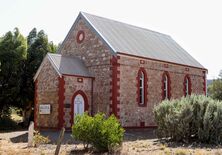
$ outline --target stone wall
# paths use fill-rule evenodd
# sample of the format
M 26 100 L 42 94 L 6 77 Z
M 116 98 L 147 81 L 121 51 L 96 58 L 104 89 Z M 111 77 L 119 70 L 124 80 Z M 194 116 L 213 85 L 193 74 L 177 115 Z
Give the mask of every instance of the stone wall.
M 35 115 L 36 125 L 37 127 L 48 128 L 57 128 L 58 126 L 58 98 L 59 100 L 58 93 L 58 85 L 59 83 L 58 78 L 59 76 L 58 75 L 52 66 L 48 59 L 45 60 L 42 68 L 37 78 L 36 93 L 36 103 L 35 107 L 36 112 Z M 51 106 L 51 114 L 41 114 L 40 116 L 39 111 L 39 104 L 50 104 Z
M 119 69 L 120 73 L 119 75 L 120 81 L 119 98 L 120 118 L 121 122 L 124 127 L 138 127 L 142 125 L 147 126 L 151 126 L 155 125 L 154 120 L 153 114 L 152 112 L 154 105 L 159 104 L 162 100 L 162 76 L 164 71 L 168 71 L 170 77 L 171 85 L 171 99 L 183 97 L 184 93 L 184 79 L 185 75 L 189 75 L 191 79 L 192 93 L 197 94 L 204 94 L 204 74 L 202 69 L 199 69 L 177 65 L 175 65 L 168 63 L 158 62 L 145 59 L 141 59 L 133 57 L 126 56 L 121 54 L 118 62 L 120 65 Z M 147 76 L 148 80 L 147 97 L 148 102 L 146 107 L 140 107 L 137 102 L 137 78 L 138 72 L 141 67 L 145 69 Z
M 112 57 L 110 50 L 108 47 L 89 26 L 83 19 L 79 19 L 76 24 L 74 28 L 69 33 L 68 37 L 64 43 L 64 45 L 61 49 L 61 54 L 64 55 L 73 56 L 81 58 L 84 62 L 90 73 L 95 77 L 93 97 L 94 107 L 93 111 L 96 112 L 104 112 L 108 115 L 110 110 L 109 108 L 111 93 L 110 95 L 111 84 L 110 86 L 112 72 L 110 68 L 111 68 L 111 64 L 110 61 Z M 77 42 L 77 35 L 80 31 L 84 32 L 85 38 L 84 36 L 84 40 L 80 43 Z
M 69 128 L 70 126 L 71 128 L 71 117 L 73 117 L 71 113 L 71 104 L 73 104 L 73 96 L 76 91 L 80 90 L 84 92 L 86 94 L 88 102 L 88 108 L 89 106 L 88 112 L 91 113 L 91 105 L 92 99 L 91 101 L 92 94 L 91 96 L 92 86 L 92 78 L 85 78 L 81 77 L 83 81 L 82 82 L 78 82 L 77 79 L 80 77 L 70 76 L 64 76 L 65 85 L 64 86 L 65 90 L 64 94 L 65 98 L 64 103 L 64 116 L 63 118 L 65 122 L 65 127 Z

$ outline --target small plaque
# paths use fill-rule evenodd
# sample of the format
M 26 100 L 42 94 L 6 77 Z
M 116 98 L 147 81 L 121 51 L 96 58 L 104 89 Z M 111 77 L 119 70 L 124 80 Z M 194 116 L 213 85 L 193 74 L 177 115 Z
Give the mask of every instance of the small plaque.
M 39 107 L 39 114 L 50 114 L 51 108 L 50 104 L 40 104 Z
M 70 108 L 71 107 L 70 103 L 65 103 L 65 108 Z

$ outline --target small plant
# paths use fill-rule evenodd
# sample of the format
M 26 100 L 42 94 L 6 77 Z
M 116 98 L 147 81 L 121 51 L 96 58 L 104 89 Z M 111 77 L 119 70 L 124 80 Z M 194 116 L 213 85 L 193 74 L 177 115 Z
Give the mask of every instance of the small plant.
M 89 116 L 86 112 L 85 114 L 76 116 L 75 120 L 75 124 L 72 127 L 72 136 L 77 140 L 79 140 L 83 142 L 85 148 L 88 148 L 89 144 L 90 144 L 99 151 L 107 151 L 107 150 L 111 151 L 122 143 L 124 131 L 117 119 L 113 115 L 105 119 L 105 115 L 101 113 L 97 114 L 93 117 Z
M 179 149 L 175 151 L 175 155 L 188 155 L 190 153 L 186 150 L 182 149 Z
M 165 155 L 171 155 L 171 152 L 169 148 L 168 148 L 164 149 L 164 151 Z
M 160 146 L 160 150 L 165 150 L 166 149 L 166 145 L 165 144 L 161 144 Z
M 39 146 L 41 144 L 46 144 L 50 142 L 49 138 L 42 135 L 41 135 L 39 131 L 34 131 L 34 133 L 33 142 L 35 147 Z

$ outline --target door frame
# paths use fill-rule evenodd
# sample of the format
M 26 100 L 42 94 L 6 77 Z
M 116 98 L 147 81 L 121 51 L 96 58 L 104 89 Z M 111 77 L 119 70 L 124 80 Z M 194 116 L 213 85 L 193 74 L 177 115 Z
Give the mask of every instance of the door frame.
M 70 111 L 71 119 L 71 123 L 70 121 L 71 125 L 73 125 L 74 119 L 74 101 L 76 96 L 80 94 L 83 98 L 84 102 L 84 112 L 88 110 L 89 106 L 88 104 L 88 100 L 86 94 L 81 90 L 79 90 L 75 92 L 72 97 L 71 102 L 71 113 Z

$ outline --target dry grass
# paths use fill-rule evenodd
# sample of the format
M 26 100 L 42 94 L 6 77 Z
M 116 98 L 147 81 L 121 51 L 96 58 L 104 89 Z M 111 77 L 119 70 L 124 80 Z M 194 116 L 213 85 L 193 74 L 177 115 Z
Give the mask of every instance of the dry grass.
M 151 132 L 147 135 L 147 131 L 142 131 L 142 132 L 143 133 L 138 135 L 146 134 L 147 137 L 138 138 L 138 136 L 133 135 L 133 132 L 129 134 L 126 136 L 121 148 L 119 148 L 117 152 L 117 150 L 112 154 L 134 155 L 222 155 L 222 147 L 218 147 L 210 146 L 207 147 L 203 146 L 186 146 L 179 144 L 176 143 L 172 145 L 171 143 L 162 143 L 155 138 L 149 138 L 151 137 L 153 133 Z M 56 146 L 55 144 L 43 144 L 36 148 L 27 148 L 27 143 L 21 142 L 17 143 L 13 143 L 8 140 L 6 140 L 2 139 L 1 141 L 0 139 L 0 155 L 6 155 L 10 154 L 17 155 L 49 155 L 53 155 L 55 150 Z M 83 145 L 81 144 L 62 144 L 60 153 L 61 155 L 84 154 L 92 154 L 92 150 L 90 151 L 83 150 Z M 1 136 L 4 137 L 8 137 L 6 136 Z
M 222 150 L 220 149 L 210 149 L 199 148 L 197 149 L 193 148 L 181 147 L 175 148 L 169 147 L 163 144 L 158 144 L 158 145 L 153 143 L 148 140 L 136 140 L 138 141 L 130 142 L 124 142 L 120 151 L 120 154 L 127 155 L 147 155 L 145 154 L 152 155 L 222 155 Z M 49 144 L 47 145 L 42 145 L 37 148 L 27 148 L 27 143 L 13 143 L 9 141 L 4 140 L 0 140 L 0 155 L 42 155 L 53 155 L 56 147 L 56 145 Z M 60 154 L 62 155 L 81 154 L 92 154 L 92 152 L 85 151 L 83 150 L 83 146 L 80 144 L 76 145 L 72 144 L 73 145 L 62 145 Z

